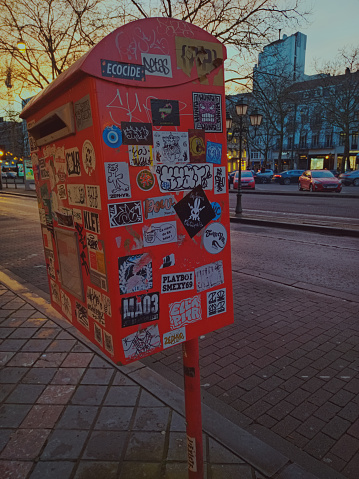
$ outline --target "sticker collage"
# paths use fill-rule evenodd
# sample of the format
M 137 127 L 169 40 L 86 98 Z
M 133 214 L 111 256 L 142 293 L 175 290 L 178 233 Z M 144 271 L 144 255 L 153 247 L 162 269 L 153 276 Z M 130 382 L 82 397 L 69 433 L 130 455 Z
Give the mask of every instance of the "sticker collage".
M 224 89 L 214 83 L 217 67 L 211 63 L 202 67 L 212 75 L 212 86 L 193 81 L 179 87 L 169 88 L 165 98 L 160 98 L 162 89 L 124 88 L 110 82 L 111 78 L 146 82 L 147 78 L 160 77 L 162 81 L 176 77 L 176 71 L 189 76 L 199 62 L 188 63 L 188 56 L 178 54 L 186 41 L 192 54 L 196 51 L 201 60 L 205 59 L 198 41 L 174 35 L 170 30 L 168 35 L 176 46 L 173 50 L 162 40 L 152 44 L 162 45 L 160 53 L 149 52 L 143 41 L 137 45 L 141 65 L 101 59 L 101 78 L 95 79 L 98 96 L 89 93 L 83 96 L 85 89 L 81 83 L 73 88 L 73 110 L 76 133 L 40 147 L 33 141 L 31 156 L 36 185 L 44 249 L 52 303 L 67 319 L 117 363 L 128 363 L 214 330 L 230 323 L 233 314 L 227 179 L 224 122 Z M 219 52 L 219 44 L 213 44 L 213 52 Z M 210 43 L 202 42 L 210 51 Z M 129 60 L 128 50 L 123 59 Z

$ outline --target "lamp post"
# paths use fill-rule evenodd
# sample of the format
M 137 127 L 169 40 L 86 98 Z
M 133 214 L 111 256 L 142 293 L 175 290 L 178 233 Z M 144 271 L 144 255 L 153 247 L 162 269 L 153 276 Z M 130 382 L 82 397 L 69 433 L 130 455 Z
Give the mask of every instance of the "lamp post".
M 231 131 L 233 122 L 232 118 L 229 114 L 226 119 L 227 139 L 229 139 L 229 134 L 232 133 L 232 138 L 238 135 L 239 139 L 239 149 L 238 153 L 239 161 L 239 169 L 238 182 L 237 199 L 235 212 L 237 216 L 242 214 L 242 206 L 241 201 L 242 197 L 241 186 L 242 153 L 242 141 L 244 129 L 243 124 L 243 119 L 247 113 L 248 106 L 241 97 L 238 104 L 237 103 L 235 107 L 238 120 L 236 123 L 240 126 L 235 128 Z M 249 114 L 251 124 L 256 129 L 261 123 L 263 117 L 256 108 L 250 116 Z

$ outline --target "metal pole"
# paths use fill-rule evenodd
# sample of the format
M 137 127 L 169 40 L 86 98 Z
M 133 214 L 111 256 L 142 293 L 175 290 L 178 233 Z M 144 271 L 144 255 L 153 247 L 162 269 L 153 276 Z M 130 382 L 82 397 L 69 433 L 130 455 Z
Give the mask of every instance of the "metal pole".
M 239 132 L 239 170 L 238 181 L 237 200 L 235 212 L 237 216 L 238 215 L 242 214 L 242 206 L 241 199 L 242 201 L 241 184 L 241 178 L 242 156 L 242 116 L 243 115 L 239 116 L 240 123 Z
M 198 337 L 197 338 L 184 342 L 182 346 L 184 373 L 184 387 L 185 401 L 186 421 L 187 443 L 188 471 L 188 475 L 189 479 L 204 479 L 203 456 L 202 423 L 201 406 L 200 376 L 199 361 L 199 352 Z

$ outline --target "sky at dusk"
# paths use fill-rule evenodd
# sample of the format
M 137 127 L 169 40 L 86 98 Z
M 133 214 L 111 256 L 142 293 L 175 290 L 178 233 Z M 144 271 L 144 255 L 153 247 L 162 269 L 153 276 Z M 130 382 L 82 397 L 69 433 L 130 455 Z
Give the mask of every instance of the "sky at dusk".
M 297 31 L 307 34 L 306 65 L 305 74 L 315 74 L 314 63 L 315 59 L 325 63 L 331 61 L 337 54 L 339 49 L 349 45 L 355 46 L 359 47 L 359 0 L 306 0 L 305 4 L 311 6 L 312 14 L 309 19 L 309 24 L 305 25 L 304 23 L 294 31 L 288 31 L 282 30 L 282 34 L 285 33 L 289 36 Z

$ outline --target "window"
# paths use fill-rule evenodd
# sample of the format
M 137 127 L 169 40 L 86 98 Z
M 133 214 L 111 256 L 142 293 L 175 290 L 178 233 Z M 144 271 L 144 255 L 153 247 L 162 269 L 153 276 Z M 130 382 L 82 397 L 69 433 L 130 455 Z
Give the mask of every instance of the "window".
M 301 135 L 300 140 L 300 146 L 301 148 L 305 148 L 307 144 L 307 135 L 305 134 L 303 135 Z
M 339 146 L 343 146 L 345 143 L 346 136 L 344 132 L 341 132 L 339 136 Z
M 313 134 L 312 137 L 312 147 L 317 147 L 319 144 L 319 135 L 317 134 Z
M 325 147 L 331 147 L 333 142 L 332 140 L 333 134 L 331 133 L 325 135 Z
M 358 149 L 358 132 L 356 132 L 352 134 L 352 138 L 351 149 Z

